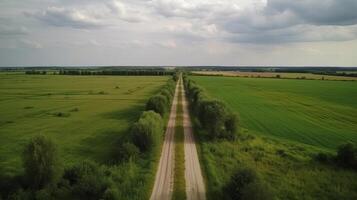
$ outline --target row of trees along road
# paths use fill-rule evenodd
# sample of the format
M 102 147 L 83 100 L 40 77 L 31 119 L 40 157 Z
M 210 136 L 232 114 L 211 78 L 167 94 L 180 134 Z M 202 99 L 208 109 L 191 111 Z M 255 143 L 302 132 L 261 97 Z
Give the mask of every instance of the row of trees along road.
M 186 76 L 183 77 L 185 87 L 190 101 L 192 112 L 198 119 L 202 128 L 207 132 L 209 137 L 213 139 L 216 138 L 235 139 L 238 125 L 238 119 L 237 115 L 230 110 L 224 103 L 218 100 L 208 98 L 204 90 L 193 81 Z

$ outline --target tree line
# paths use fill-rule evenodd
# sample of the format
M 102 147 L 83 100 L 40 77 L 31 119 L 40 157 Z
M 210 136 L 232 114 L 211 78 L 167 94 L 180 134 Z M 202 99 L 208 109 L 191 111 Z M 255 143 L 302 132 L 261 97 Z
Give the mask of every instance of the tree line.
M 35 70 L 29 70 L 24 72 L 26 73 L 24 74 L 35 75 L 46 75 L 47 73 L 47 71 L 41 70 L 43 71 Z
M 198 120 L 200 125 L 207 133 L 209 138 L 214 139 L 218 138 L 231 139 L 231 140 L 236 138 L 238 127 L 238 116 L 227 107 L 226 104 L 221 101 L 214 99 L 208 98 L 204 90 L 193 81 L 186 76 L 184 76 L 183 79 L 186 90 L 190 103 L 192 109 L 192 113 Z
M 92 161 L 82 161 L 71 166 L 64 166 L 59 153 L 57 146 L 50 138 L 43 135 L 37 135 L 30 140 L 25 146 L 22 157 L 23 170 L 23 174 L 13 177 L 7 176 L 0 173 L 0 199 L 4 198 L 12 200 L 35 200 L 64 199 L 113 200 L 122 199 L 120 192 L 115 184 L 121 181 L 121 176 L 126 176 L 124 171 L 119 172 L 111 170 L 119 165 L 109 167 L 105 165 L 100 165 Z M 145 110 L 140 116 L 137 122 L 133 124 L 127 134 L 119 138 L 120 143 L 114 148 L 113 157 L 114 164 L 131 165 L 139 156 L 148 156 L 158 148 L 163 136 L 164 126 L 163 118 L 169 110 L 175 91 L 175 81 L 177 76 L 175 75 L 160 89 L 158 93 L 150 98 L 147 103 Z
M 129 76 L 158 76 L 173 75 L 174 73 L 173 71 L 159 70 L 104 70 L 100 71 L 84 70 L 60 70 L 59 73 L 59 75 L 110 75 Z

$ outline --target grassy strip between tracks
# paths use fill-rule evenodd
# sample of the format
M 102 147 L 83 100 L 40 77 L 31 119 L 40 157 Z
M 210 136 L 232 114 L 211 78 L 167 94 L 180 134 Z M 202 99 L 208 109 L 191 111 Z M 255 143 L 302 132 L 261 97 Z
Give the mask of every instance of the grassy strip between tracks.
M 174 184 L 173 199 L 176 200 L 181 200 L 186 199 L 185 184 L 185 167 L 184 146 L 184 139 L 183 118 L 182 98 L 182 94 L 183 93 L 179 92 L 178 99 L 178 104 L 176 118 L 175 139 L 175 158 L 174 179 Z M 179 91 L 181 91 L 181 84 L 179 87 Z

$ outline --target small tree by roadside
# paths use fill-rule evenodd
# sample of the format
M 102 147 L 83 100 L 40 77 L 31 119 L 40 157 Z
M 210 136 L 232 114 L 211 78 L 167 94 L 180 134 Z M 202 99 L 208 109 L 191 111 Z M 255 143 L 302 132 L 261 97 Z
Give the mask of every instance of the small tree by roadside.
M 165 96 L 161 95 L 156 95 L 152 97 L 148 100 L 148 101 L 146 105 L 146 110 L 152 110 L 158 113 L 162 116 L 167 112 L 168 106 L 167 98 Z
M 160 115 L 152 111 L 145 111 L 141 116 L 138 122 L 136 122 L 133 126 L 131 130 L 132 139 L 135 145 L 143 152 L 148 150 L 152 148 L 152 146 L 156 145 L 162 137 L 163 125 L 162 119 Z

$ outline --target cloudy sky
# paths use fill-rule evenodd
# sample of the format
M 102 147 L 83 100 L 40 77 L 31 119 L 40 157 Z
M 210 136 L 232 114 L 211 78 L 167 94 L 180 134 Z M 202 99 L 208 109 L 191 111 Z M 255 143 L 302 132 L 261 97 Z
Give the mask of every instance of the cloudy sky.
M 357 0 L 0 0 L 0 66 L 67 65 L 230 65 L 260 65 L 271 66 L 277 65 L 357 66 Z

